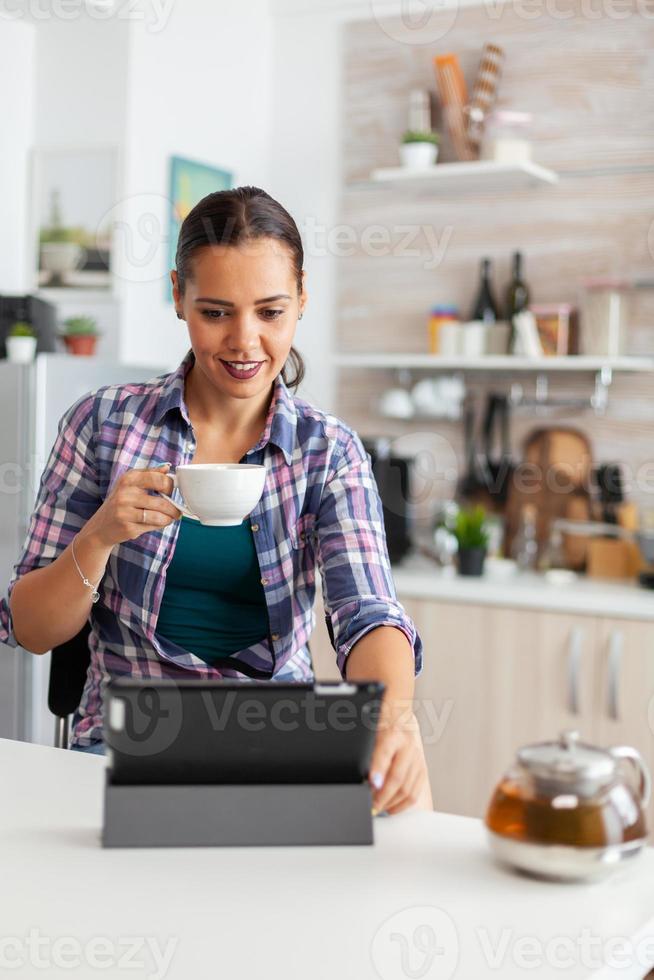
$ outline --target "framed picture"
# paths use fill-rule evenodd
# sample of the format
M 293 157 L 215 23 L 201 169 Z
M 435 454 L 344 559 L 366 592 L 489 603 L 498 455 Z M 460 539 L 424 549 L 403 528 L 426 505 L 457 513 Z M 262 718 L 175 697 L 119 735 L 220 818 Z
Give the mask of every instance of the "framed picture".
M 233 186 L 233 174 L 221 168 L 173 155 L 170 159 L 170 188 L 169 197 L 171 204 L 168 243 L 169 241 L 168 269 L 174 269 L 177 242 L 182 222 L 195 205 L 203 198 L 213 192 L 229 189 Z M 170 280 L 165 278 L 166 299 L 172 303 L 172 293 Z
M 116 191 L 118 151 L 116 146 L 34 148 L 32 160 L 32 227 L 33 259 L 35 286 L 40 287 L 72 289 L 109 289 L 111 285 L 112 243 L 112 226 L 111 213 L 116 201 Z

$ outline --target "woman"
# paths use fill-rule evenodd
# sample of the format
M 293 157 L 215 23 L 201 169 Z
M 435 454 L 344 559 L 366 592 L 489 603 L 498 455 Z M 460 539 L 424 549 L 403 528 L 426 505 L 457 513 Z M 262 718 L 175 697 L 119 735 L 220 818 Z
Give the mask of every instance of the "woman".
M 380 502 L 367 455 L 358 436 L 346 424 L 289 393 L 303 379 L 303 363 L 291 343 L 307 303 L 302 245 L 297 226 L 285 209 L 259 188 L 245 187 L 208 195 L 189 213 L 181 228 L 171 281 L 177 316 L 186 322 L 192 346 L 176 371 L 145 383 L 106 386 L 79 399 L 62 417 L 56 441 L 44 472 L 24 549 L 0 609 L 0 640 L 40 654 L 76 635 L 90 617 L 91 662 L 81 703 L 73 719 L 71 748 L 102 753 L 101 683 L 109 676 L 310 680 L 313 676 L 307 643 L 311 631 L 316 563 L 321 571 L 327 621 L 341 674 L 349 680 L 376 678 L 387 688 L 370 770 L 375 809 L 394 813 L 411 806 L 432 808 L 423 750 L 411 706 L 414 676 L 422 667 L 422 643 L 411 620 L 396 599 L 387 553 Z M 207 527 L 185 516 L 159 493 L 174 492 L 168 468 L 191 462 L 258 462 L 268 468 L 265 495 L 239 528 Z

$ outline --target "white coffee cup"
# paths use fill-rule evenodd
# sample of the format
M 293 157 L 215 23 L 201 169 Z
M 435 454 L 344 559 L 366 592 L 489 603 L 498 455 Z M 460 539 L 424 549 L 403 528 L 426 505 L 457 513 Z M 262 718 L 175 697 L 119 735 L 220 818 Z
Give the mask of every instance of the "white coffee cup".
M 179 490 L 183 498 L 182 506 L 165 493 L 160 494 L 189 517 L 211 526 L 229 526 L 240 525 L 245 517 L 252 511 L 262 496 L 266 474 L 266 467 L 258 464 L 229 464 L 191 463 L 178 466 L 176 472 L 167 474 L 172 477 L 175 489 Z
M 460 323 L 456 321 L 442 323 L 438 334 L 439 348 L 439 355 L 445 357 L 456 357 L 462 353 L 462 328 Z
M 462 340 L 462 354 L 466 357 L 476 358 L 484 356 L 486 352 L 486 336 L 488 327 L 483 321 L 471 321 L 460 325 Z
M 379 401 L 379 410 L 381 414 L 390 417 L 402 419 L 407 419 L 412 417 L 415 410 L 414 405 L 409 392 L 400 388 L 389 389 L 383 393 Z

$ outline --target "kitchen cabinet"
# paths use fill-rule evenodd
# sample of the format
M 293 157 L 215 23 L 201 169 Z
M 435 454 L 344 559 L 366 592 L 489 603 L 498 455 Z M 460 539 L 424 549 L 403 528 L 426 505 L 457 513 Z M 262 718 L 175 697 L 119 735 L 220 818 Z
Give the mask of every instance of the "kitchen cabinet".
M 555 738 L 565 728 L 577 728 L 584 739 L 602 745 L 631 744 L 639 750 L 654 773 L 654 622 L 631 619 L 417 598 L 400 595 L 400 600 L 416 624 L 424 645 L 424 667 L 416 682 L 414 710 L 419 721 L 436 810 L 472 816 L 483 815 L 494 786 L 514 757 L 516 748 L 528 742 Z M 317 624 L 310 642 L 317 677 L 339 678 L 324 622 L 323 608 L 319 598 L 316 607 Z M 654 804 L 649 805 L 650 826 L 654 829 Z
M 599 622 L 596 670 L 594 680 L 594 737 L 599 744 L 608 745 L 631 744 L 641 752 L 650 771 L 654 776 L 654 624 L 606 617 Z M 650 829 L 654 832 L 654 803 L 650 801 L 649 812 Z
M 511 761 L 518 745 L 555 736 L 562 728 L 577 727 L 588 738 L 593 718 L 592 685 L 589 667 L 595 636 L 595 624 L 591 618 L 538 612 L 529 610 L 405 599 L 401 600 L 416 623 L 425 647 L 423 672 L 416 681 L 416 712 L 422 729 L 436 809 L 476 816 L 482 816 L 495 783 Z M 441 707 L 438 740 L 434 740 L 426 706 L 433 697 Z
M 425 644 L 425 668 L 416 682 L 416 706 L 428 697 L 452 701 L 452 711 L 437 743 L 430 742 L 430 727 L 423 734 L 436 809 L 476 816 L 483 814 L 493 787 L 512 759 L 518 746 L 532 741 L 550 739 L 566 728 L 577 728 L 585 739 L 601 745 L 631 744 L 641 752 L 650 768 L 654 768 L 654 623 L 498 607 L 442 603 L 426 600 L 402 600 L 415 621 Z M 654 806 L 650 803 L 650 825 L 654 828 Z

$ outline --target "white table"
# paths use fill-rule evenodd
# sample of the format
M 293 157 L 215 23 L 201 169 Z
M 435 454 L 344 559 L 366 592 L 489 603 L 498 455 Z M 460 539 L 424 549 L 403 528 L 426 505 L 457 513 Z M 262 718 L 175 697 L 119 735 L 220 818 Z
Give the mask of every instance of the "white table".
M 99 844 L 104 758 L 0 739 L 0 881 L 0 976 L 24 977 L 139 978 L 254 980 L 409 980 L 469 980 L 555 977 L 636 980 L 654 963 L 654 855 L 652 851 L 603 882 L 590 885 L 557 885 L 521 878 L 494 865 L 487 850 L 481 824 L 473 819 L 416 811 L 375 819 L 375 845 L 366 847 L 136 849 L 101 849 Z M 635 944 L 630 953 L 619 953 L 610 944 L 621 937 Z M 156 967 L 154 951 L 173 954 L 167 965 Z M 139 968 L 127 969 L 128 955 Z M 614 968 L 600 961 L 614 958 Z M 21 966 L 8 969 L 11 959 Z

